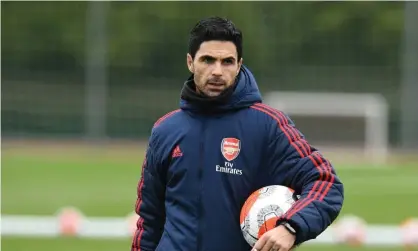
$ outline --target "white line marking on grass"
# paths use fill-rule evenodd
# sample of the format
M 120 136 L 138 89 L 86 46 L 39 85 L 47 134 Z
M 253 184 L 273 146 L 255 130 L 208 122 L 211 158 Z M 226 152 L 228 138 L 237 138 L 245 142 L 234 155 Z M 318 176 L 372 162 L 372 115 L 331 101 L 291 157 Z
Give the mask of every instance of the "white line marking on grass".
M 1 215 L 1 231 L 2 236 L 37 237 L 56 237 L 60 236 L 58 219 L 53 216 L 49 216 L 9 215 Z M 129 230 L 129 221 L 125 218 L 90 217 L 82 220 L 80 231 L 77 237 L 84 238 L 90 238 L 99 239 L 103 238 L 110 239 L 131 238 L 132 234 Z M 365 245 L 384 246 L 398 246 L 402 244 L 401 233 L 399 227 L 390 225 L 369 225 L 367 231 Z M 329 228 L 316 239 L 308 242 L 305 244 L 326 244 L 330 245 L 337 244 L 332 232 L 332 228 Z

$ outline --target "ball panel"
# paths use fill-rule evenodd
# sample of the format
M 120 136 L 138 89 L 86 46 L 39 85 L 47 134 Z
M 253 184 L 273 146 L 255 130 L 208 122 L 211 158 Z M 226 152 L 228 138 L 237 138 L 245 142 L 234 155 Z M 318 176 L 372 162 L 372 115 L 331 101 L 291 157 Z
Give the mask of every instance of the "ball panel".
M 276 192 L 278 188 L 275 186 L 267 186 L 262 188 L 261 188 L 258 190 L 259 196 L 260 199 L 267 198 Z
M 257 239 L 261 238 L 262 235 L 268 231 L 276 227 L 276 223 L 279 218 L 280 217 L 275 217 L 271 218 L 266 221 L 260 226 L 257 237 L 259 238 Z
M 240 224 L 242 224 L 245 218 L 248 214 L 250 210 L 253 206 L 253 205 L 257 200 L 259 197 L 261 188 L 251 194 L 244 204 L 241 210 L 240 217 Z
M 248 215 L 245 219 L 243 223 L 241 225 L 242 232 L 245 240 L 250 244 L 248 245 L 254 246 L 258 239 L 256 235 L 254 235 L 254 232 L 250 224 L 250 215 Z

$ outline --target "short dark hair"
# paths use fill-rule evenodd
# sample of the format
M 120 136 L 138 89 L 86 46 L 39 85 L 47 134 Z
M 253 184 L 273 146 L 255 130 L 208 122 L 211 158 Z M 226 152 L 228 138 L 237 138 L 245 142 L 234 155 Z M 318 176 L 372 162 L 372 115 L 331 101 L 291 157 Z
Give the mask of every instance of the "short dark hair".
M 225 18 L 217 17 L 210 17 L 201 20 L 194 26 L 190 33 L 189 42 L 189 54 L 194 58 L 202 43 L 208 41 L 216 40 L 217 41 L 229 41 L 235 44 L 237 51 L 239 61 L 242 57 L 242 33 L 235 25 L 232 21 Z

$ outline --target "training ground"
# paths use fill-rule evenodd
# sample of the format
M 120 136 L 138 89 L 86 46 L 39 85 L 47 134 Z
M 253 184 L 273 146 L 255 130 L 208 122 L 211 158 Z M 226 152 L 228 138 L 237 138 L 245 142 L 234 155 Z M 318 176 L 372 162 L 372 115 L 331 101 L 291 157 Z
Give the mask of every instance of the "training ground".
M 33 251 L 68 250 L 87 251 L 94 250 L 109 251 L 130 249 L 130 234 L 127 216 L 131 214 L 135 205 L 137 181 L 140 177 L 141 164 L 144 153 L 144 144 L 140 142 L 104 142 L 94 146 L 80 142 L 24 141 L 2 141 L 2 239 L 1 246 L 4 251 L 29 250 Z M 398 226 L 409 217 L 418 217 L 418 161 L 413 158 L 397 158 L 384 165 L 375 166 L 362 161 L 354 161 L 338 156 L 331 159 L 345 185 L 345 203 L 341 215 L 355 215 L 365 219 L 368 225 L 366 242 L 364 246 L 352 247 L 335 243 L 331 227 L 316 240 L 309 242 L 298 250 L 323 250 L 402 250 L 402 238 Z M 80 235 L 76 237 L 66 237 L 60 236 L 56 219 L 57 210 L 67 206 L 77 207 L 86 217 L 86 221 L 82 224 Z

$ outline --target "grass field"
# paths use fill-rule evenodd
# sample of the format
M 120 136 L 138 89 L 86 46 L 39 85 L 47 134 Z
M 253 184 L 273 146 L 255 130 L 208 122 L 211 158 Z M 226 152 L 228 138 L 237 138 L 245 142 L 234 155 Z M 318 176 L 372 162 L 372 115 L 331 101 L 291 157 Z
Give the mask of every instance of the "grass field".
M 54 214 L 60 208 L 64 206 L 75 206 L 88 216 L 125 216 L 133 211 L 136 195 L 136 188 L 139 177 L 143 151 L 140 146 L 120 146 L 116 147 L 91 149 L 84 147 L 51 145 L 45 146 L 41 145 L 37 146 L 30 145 L 25 147 L 3 148 L 2 153 L 1 179 L 2 191 L 2 214 L 16 214 L 49 215 Z M 335 164 L 338 173 L 345 184 L 346 198 L 342 214 L 354 214 L 365 218 L 368 223 L 385 224 L 398 224 L 407 218 L 413 216 L 418 217 L 418 163 L 369 168 L 367 165 L 354 167 L 347 164 Z M 92 240 L 67 238 L 45 239 L 27 239 L 7 237 L 2 237 L 2 251 L 11 251 L 30 250 L 34 251 L 71 250 L 83 251 L 98 250 L 104 251 L 111 250 L 129 250 L 130 243 L 129 239 L 117 241 L 105 240 Z M 323 250 L 382 250 L 382 248 L 352 248 L 329 246 L 307 246 L 299 249 L 306 251 Z M 389 248 L 383 250 L 402 250 L 402 248 Z
M 24 251 L 28 250 L 35 251 L 51 251 L 55 250 L 66 251 L 115 251 L 130 250 L 130 244 L 129 240 L 114 240 L 110 241 L 98 240 L 74 239 L 63 238 L 49 239 L 36 239 L 6 238 L 2 238 L 2 251 Z M 340 251 L 376 251 L 380 250 L 387 251 L 405 250 L 401 248 L 367 247 L 357 248 L 353 248 L 342 246 L 306 246 L 298 249 L 298 251 L 329 251 L 333 250 Z

